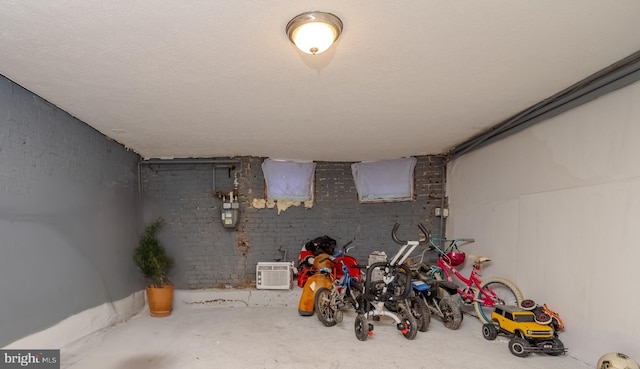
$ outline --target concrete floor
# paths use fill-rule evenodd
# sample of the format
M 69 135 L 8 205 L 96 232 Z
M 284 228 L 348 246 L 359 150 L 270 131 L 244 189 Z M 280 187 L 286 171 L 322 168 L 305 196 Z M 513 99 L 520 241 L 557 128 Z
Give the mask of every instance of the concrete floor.
M 151 318 L 146 310 L 126 322 L 110 327 L 62 348 L 61 353 L 61 368 L 86 369 L 205 368 L 368 368 L 508 369 L 517 368 L 540 369 L 582 369 L 595 367 L 572 358 L 570 346 L 567 355 L 556 357 L 538 354 L 525 358 L 518 358 L 509 352 L 506 337 L 499 337 L 494 342 L 482 338 L 480 321 L 467 314 L 460 329 L 455 331 L 445 328 L 439 320 L 433 318 L 427 332 L 419 332 L 415 340 L 406 340 L 388 317 L 376 322 L 373 336 L 363 342 L 356 339 L 353 327 L 355 312 L 347 310 L 343 323 L 333 327 L 324 327 L 315 316 L 303 317 L 297 313 L 297 303 L 302 290 L 296 287 L 290 291 L 229 290 L 195 291 L 176 291 L 176 301 L 172 315 L 165 318 Z

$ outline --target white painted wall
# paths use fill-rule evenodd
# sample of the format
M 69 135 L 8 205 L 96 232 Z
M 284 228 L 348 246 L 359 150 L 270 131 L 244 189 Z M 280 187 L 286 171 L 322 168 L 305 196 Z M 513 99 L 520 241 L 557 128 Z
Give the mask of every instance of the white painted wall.
M 447 189 L 450 200 L 450 215 L 447 222 L 448 237 L 473 237 L 477 240 L 465 250 L 470 254 L 490 256 L 494 261 L 484 272 L 485 276 L 501 275 L 516 282 L 526 297 L 548 305 L 560 314 L 567 328 L 560 336 L 572 356 L 593 365 L 603 353 L 614 351 L 624 352 L 640 362 L 640 319 L 637 314 L 640 309 L 640 136 L 640 81 L 465 156 L 449 163 Z

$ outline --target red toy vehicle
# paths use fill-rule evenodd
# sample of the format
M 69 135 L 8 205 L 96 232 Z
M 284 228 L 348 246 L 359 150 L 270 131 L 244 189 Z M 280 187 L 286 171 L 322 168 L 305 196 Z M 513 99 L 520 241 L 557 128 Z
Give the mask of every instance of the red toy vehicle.
M 342 265 L 346 265 L 349 270 L 349 274 L 356 279 L 360 279 L 360 269 L 357 268 L 359 264 L 356 259 L 343 253 L 338 253 L 338 256 L 334 256 L 335 241 L 327 236 L 323 236 L 307 242 L 300 251 L 297 280 L 298 287 L 302 288 L 309 277 L 313 275 L 319 270 L 318 263 L 323 263 L 323 260 L 316 260 L 316 258 L 332 258 L 331 255 L 334 255 L 333 260 L 330 266 L 331 271 L 334 278 L 339 279 L 343 276 Z M 350 241 L 341 248 L 346 251 L 348 245 L 354 241 Z

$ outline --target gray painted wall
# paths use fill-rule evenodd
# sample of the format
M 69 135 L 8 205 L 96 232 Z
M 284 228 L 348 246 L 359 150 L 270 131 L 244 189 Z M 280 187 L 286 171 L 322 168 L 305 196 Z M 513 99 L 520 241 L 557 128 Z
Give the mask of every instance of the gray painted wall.
M 140 215 L 138 198 L 137 167 L 139 157 L 58 108 L 0 76 L 0 235 L 0 348 L 31 333 L 42 330 L 72 315 L 107 302 L 118 300 L 145 286 L 131 259 L 132 250 L 136 246 Z
M 249 206 L 253 198 L 264 199 L 264 180 L 261 168 L 263 158 L 249 157 L 240 158 L 235 170 L 220 167 L 215 172 L 215 190 L 213 186 L 214 170 L 212 164 L 175 164 L 144 165 L 142 172 L 143 196 L 147 223 L 162 215 L 167 221 L 167 228 L 158 236 L 176 260 L 173 278 L 177 288 L 198 288 L 232 286 L 252 286 L 255 280 L 255 266 L 258 261 L 272 261 L 282 257 L 279 247 L 287 251 L 287 260 L 297 260 L 302 244 L 323 234 L 335 238 L 340 246 L 353 238 L 357 248 L 351 253 L 364 264 L 372 250 L 383 250 L 389 255 L 393 255 L 398 247 L 391 239 L 390 232 L 395 221 L 401 224 L 399 236 L 405 239 L 415 239 L 419 232 L 414 225 L 421 222 L 431 228 L 435 234 L 440 234 L 440 218 L 433 217 L 434 209 L 442 204 L 445 163 L 440 156 L 419 157 L 415 172 L 415 201 L 409 202 L 366 204 L 359 204 L 349 163 L 317 162 L 315 181 L 315 202 L 312 208 L 292 207 L 278 214 L 276 209 L 257 209 Z M 241 219 L 237 230 L 224 228 L 220 216 L 222 202 L 213 192 L 227 193 L 233 189 L 234 178 L 238 179 L 239 189 L 238 199 L 241 205 Z

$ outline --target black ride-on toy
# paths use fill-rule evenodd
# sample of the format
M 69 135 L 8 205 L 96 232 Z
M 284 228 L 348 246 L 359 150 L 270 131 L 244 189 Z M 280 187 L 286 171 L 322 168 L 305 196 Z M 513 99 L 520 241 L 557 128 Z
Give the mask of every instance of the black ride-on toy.
M 370 321 L 379 321 L 382 316 L 391 317 L 404 337 L 411 340 L 415 338 L 419 329 L 425 329 L 428 324 L 424 319 L 430 318 L 430 314 L 415 296 L 411 287 L 411 269 L 404 262 L 418 245 L 419 241 L 400 241 L 395 234 L 399 226 L 395 224 L 392 231 L 392 239 L 402 246 L 390 261 L 373 263 L 367 269 L 363 294 L 359 296 L 357 315 L 354 326 L 356 337 L 363 342 L 373 333 L 373 325 Z M 416 316 L 420 318 L 420 327 L 417 319 Z
M 457 286 L 453 281 L 439 280 L 432 278 L 420 278 L 412 281 L 412 287 L 417 297 L 421 299 L 429 310 L 431 314 L 439 317 L 445 327 L 456 331 L 461 325 L 463 320 L 463 315 L 459 303 L 459 297 L 457 291 Z

